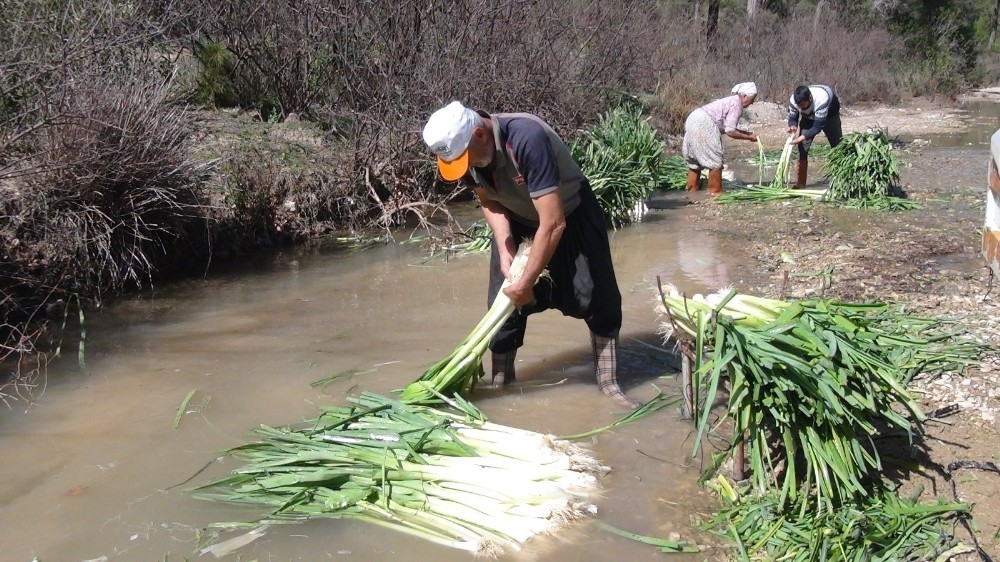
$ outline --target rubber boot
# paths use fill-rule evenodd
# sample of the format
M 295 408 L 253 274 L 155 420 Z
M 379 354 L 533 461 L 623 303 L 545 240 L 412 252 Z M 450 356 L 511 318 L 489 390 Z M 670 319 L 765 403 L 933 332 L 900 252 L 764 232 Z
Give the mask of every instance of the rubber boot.
M 688 192 L 695 192 L 700 190 L 700 170 L 689 169 L 687 176 L 686 188 Z
M 708 191 L 710 196 L 714 197 L 723 194 L 722 179 L 722 168 L 718 169 L 710 169 L 708 176 Z
M 797 176 L 796 189 L 803 189 L 806 185 L 808 164 L 808 160 L 798 160 L 797 165 Z
M 617 380 L 617 353 L 618 339 L 598 336 L 591 331 L 591 340 L 595 363 L 595 375 L 599 389 L 605 394 L 613 398 L 621 405 L 630 409 L 637 409 L 641 404 L 630 398 L 621 390 Z
M 492 353 L 491 370 L 491 383 L 494 388 L 500 388 L 515 382 L 516 377 L 515 370 L 516 350 L 504 353 Z

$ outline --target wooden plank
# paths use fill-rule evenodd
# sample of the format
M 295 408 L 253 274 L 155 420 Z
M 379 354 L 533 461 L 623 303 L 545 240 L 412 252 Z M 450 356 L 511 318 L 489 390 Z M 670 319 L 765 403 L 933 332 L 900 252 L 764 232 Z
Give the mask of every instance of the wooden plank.
M 682 368 L 681 372 L 682 378 L 682 392 L 684 403 L 682 417 L 685 419 L 695 419 L 694 404 L 694 391 L 692 381 L 692 360 L 687 352 L 682 352 Z

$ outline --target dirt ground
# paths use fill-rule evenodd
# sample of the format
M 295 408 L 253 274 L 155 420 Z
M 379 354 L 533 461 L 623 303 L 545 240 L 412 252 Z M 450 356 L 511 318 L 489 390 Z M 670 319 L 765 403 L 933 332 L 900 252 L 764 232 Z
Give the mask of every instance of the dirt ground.
M 700 208 L 699 228 L 712 231 L 748 256 L 746 267 L 734 280 L 741 289 L 777 297 L 784 289 L 790 298 L 820 294 L 852 300 L 887 299 L 903 303 L 919 314 L 947 317 L 968 330 L 971 335 L 1000 346 L 1000 292 L 978 253 L 984 216 L 988 148 L 981 146 L 952 149 L 935 148 L 914 142 L 900 150 L 901 182 L 909 197 L 923 205 L 918 211 L 890 212 L 839 209 L 820 204 L 782 203 L 718 205 L 697 194 L 691 201 Z M 920 469 L 902 475 L 903 487 L 924 486 L 924 500 L 957 498 L 974 504 L 975 533 L 959 528 L 958 539 L 971 546 L 978 542 L 983 552 L 964 554 L 965 561 L 1000 557 L 1000 474 L 982 463 L 979 468 L 951 465 L 964 460 L 1000 465 L 1000 358 L 990 354 L 979 368 L 918 382 L 917 389 L 926 412 L 952 406 L 955 412 L 927 424 L 927 433 L 917 445 Z M 924 134 L 962 130 L 966 125 L 963 113 L 951 107 L 912 103 L 902 108 L 845 108 L 843 119 L 845 133 L 864 129 L 876 122 L 897 134 L 915 139 Z M 750 129 L 761 132 L 766 146 L 780 146 L 786 136 L 780 124 L 784 111 L 776 105 L 754 104 L 758 111 L 750 115 Z M 726 150 L 730 162 L 750 148 L 735 143 Z M 827 290 L 817 272 L 832 267 L 831 284 Z M 816 165 L 809 175 L 810 185 L 823 183 Z
M 841 110 L 842 125 L 845 133 L 877 127 L 887 130 L 891 136 L 900 135 L 917 139 L 916 144 L 925 144 L 920 137 L 927 134 L 958 132 L 968 128 L 968 112 L 959 108 L 954 104 L 915 99 L 896 106 L 873 105 L 843 106 Z M 756 102 L 748 108 L 744 115 L 748 129 L 758 134 L 765 147 L 780 149 L 787 135 L 784 126 L 787 116 L 787 106 L 769 102 Z

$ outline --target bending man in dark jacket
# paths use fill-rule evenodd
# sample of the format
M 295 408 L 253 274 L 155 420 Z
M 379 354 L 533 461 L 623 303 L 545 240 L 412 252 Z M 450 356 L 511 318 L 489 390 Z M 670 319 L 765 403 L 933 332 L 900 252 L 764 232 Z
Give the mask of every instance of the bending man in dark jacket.
M 467 108 L 457 101 L 433 113 L 423 131 L 423 139 L 437 156 L 439 172 L 446 181 L 462 180 L 474 189 L 493 235 L 488 305 L 492 303 L 507 275 L 517 249 L 524 238 L 534 239 L 526 268 L 519 280 L 504 289 L 517 308 L 491 342 L 493 385 L 500 386 L 514 382 L 516 350 L 523 345 L 528 315 L 554 307 L 565 315 L 585 320 L 590 330 L 598 387 L 626 407 L 634 408 L 639 405 L 622 392 L 617 382 L 617 347 L 622 318 L 621 297 L 615 276 L 603 213 L 580 169 L 562 139 L 539 117 L 525 113 L 500 113 L 492 115 Z M 549 275 L 539 278 L 547 268 Z
M 798 164 L 796 188 L 804 188 L 806 184 L 808 163 L 808 152 L 815 137 L 821 132 L 825 134 L 831 147 L 836 147 L 842 139 L 842 132 L 839 100 L 831 87 L 824 85 L 802 86 L 797 87 L 790 100 L 787 125 L 789 133 L 799 132 L 792 142 L 798 145 Z

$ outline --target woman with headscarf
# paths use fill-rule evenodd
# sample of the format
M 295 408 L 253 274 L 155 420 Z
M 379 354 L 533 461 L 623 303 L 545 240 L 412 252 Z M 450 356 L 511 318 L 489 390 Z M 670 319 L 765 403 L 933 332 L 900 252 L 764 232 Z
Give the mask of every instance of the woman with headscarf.
M 722 193 L 722 175 L 724 160 L 724 155 L 721 135 L 725 134 L 731 138 L 752 141 L 757 141 L 757 134 L 738 129 L 738 122 L 744 109 L 750 106 L 755 100 L 757 89 L 754 82 L 744 82 L 733 87 L 732 95 L 711 102 L 692 111 L 686 120 L 682 151 L 683 156 L 688 167 L 687 191 L 698 191 L 700 187 L 699 183 L 702 169 L 708 169 L 708 189 L 710 195 L 716 196 Z

